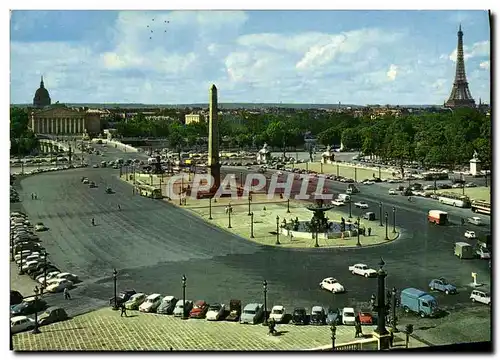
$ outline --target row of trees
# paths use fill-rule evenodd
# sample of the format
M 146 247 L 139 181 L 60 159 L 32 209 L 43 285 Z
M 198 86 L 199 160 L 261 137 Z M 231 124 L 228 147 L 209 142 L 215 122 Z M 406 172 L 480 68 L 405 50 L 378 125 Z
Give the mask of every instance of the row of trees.
M 10 109 L 10 151 L 12 156 L 20 156 L 32 154 L 38 147 L 38 141 L 33 132 L 28 128 L 29 118 L 27 109 L 14 107 Z

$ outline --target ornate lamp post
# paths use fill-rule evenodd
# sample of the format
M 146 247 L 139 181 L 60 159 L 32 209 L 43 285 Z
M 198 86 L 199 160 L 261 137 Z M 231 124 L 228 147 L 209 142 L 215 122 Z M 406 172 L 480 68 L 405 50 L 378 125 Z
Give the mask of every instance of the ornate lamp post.
M 267 325 L 268 321 L 267 320 L 268 316 L 267 315 L 267 285 L 268 285 L 266 280 L 264 280 L 263 283 L 264 301 L 264 325 Z
M 361 246 L 360 239 L 360 218 L 358 215 L 357 220 L 357 244 L 355 244 L 359 247 Z
M 353 199 L 349 198 L 349 203 L 348 201 L 349 207 L 349 218 L 352 218 L 352 200 Z
M 183 311 L 182 318 L 183 320 L 187 319 L 186 314 L 185 304 L 186 294 L 186 283 L 187 279 L 185 275 L 183 273 L 182 279 L 183 297 Z
M 288 197 L 287 202 L 287 213 L 290 213 L 290 200 Z
M 118 309 L 117 300 L 117 271 L 114 267 L 113 271 L 113 275 L 114 291 L 114 301 L 113 310 L 117 310 Z
M 386 304 L 385 297 L 385 278 L 387 274 L 382 267 L 386 264 L 385 263 L 382 258 L 379 263 L 380 268 L 377 273 L 378 283 L 378 296 L 372 295 L 370 300 L 373 310 L 377 312 L 378 316 L 377 323 L 377 328 L 374 332 L 379 339 L 380 343 L 380 350 L 388 349 L 389 345 L 388 331 L 387 331 L 385 322 L 388 308 L 388 304 Z
M 250 213 L 251 219 L 250 236 L 250 238 L 254 238 L 254 213 L 252 212 Z
M 319 222 L 315 219 L 313 219 L 314 221 L 313 225 L 314 227 L 315 232 L 314 233 L 315 239 L 315 243 L 314 247 L 319 247 L 318 240 L 319 226 Z
M 336 326 L 335 322 L 333 322 L 330 327 L 331 333 L 332 347 L 332 351 L 335 351 L 335 347 L 336 333 Z
M 228 228 L 232 228 L 231 223 L 231 216 L 232 208 L 229 204 L 228 209 Z
M 354 173 L 355 179 L 354 179 L 356 183 L 357 181 L 357 167 L 354 167 Z
M 393 333 L 395 333 L 399 331 L 397 328 L 397 327 L 396 306 L 398 301 L 397 300 L 397 291 L 395 287 L 393 287 L 391 293 L 392 297 L 391 301 L 392 313 L 392 329 Z
M 47 285 L 47 257 L 49 254 L 45 251 L 43 252 L 44 258 L 44 280 L 43 284 L 41 288 L 41 292 L 43 295 L 43 290 L 46 289 Z
M 388 212 L 385 212 L 385 234 L 386 232 L 385 236 L 385 240 L 386 240 L 390 239 L 388 237 Z
M 279 216 L 277 216 L 276 219 L 276 243 L 274 244 L 279 245 L 280 245 L 279 236 Z
M 379 212 L 380 226 L 383 226 L 382 219 L 382 202 L 379 202 Z
M 214 219 L 212 217 L 212 198 L 210 195 L 209 200 L 209 220 L 210 220 Z
M 396 221 L 396 208 L 394 207 L 392 208 L 393 216 L 393 228 L 392 232 L 395 233 L 396 233 L 396 225 L 395 227 Z
M 250 193 L 248 196 L 248 214 L 250 217 L 251 213 L 251 206 L 252 196 Z
M 35 313 L 34 322 L 35 322 L 33 331 L 31 332 L 34 334 L 39 334 L 40 332 L 39 328 L 38 327 L 38 304 L 37 306 L 39 290 L 37 286 L 35 286 L 34 291 L 35 297 L 34 295 L 35 309 Z

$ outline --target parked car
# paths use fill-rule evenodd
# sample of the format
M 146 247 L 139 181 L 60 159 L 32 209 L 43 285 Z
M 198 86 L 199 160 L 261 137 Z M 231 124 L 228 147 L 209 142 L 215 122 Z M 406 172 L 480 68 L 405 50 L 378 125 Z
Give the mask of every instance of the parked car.
M 308 318 L 307 314 L 306 309 L 302 307 L 299 307 L 294 309 L 292 316 L 292 323 L 295 325 L 307 325 L 308 322 Z
M 35 321 L 32 319 L 25 316 L 15 316 L 10 319 L 10 327 L 11 331 L 13 334 L 33 329 L 35 326 Z
M 487 305 L 491 305 L 491 295 L 488 293 L 484 291 L 478 290 L 474 290 L 471 292 L 470 299 L 473 301 L 471 302 L 476 302 L 476 301 Z
M 362 201 L 361 201 L 354 203 L 355 207 L 363 209 L 367 209 L 369 207 L 367 203 Z
M 22 303 L 23 299 L 23 297 L 21 293 L 17 291 L 13 290 L 11 290 L 10 293 L 10 304 L 11 306 L 16 305 Z
M 194 303 L 193 307 L 190 312 L 189 315 L 190 318 L 199 318 L 201 319 L 205 317 L 207 310 L 208 312 L 209 305 L 203 300 L 199 300 Z
M 157 313 L 160 314 L 164 314 L 171 315 L 173 312 L 176 304 L 178 300 L 173 296 L 165 296 L 162 300 L 158 308 L 157 309 Z
M 137 310 L 141 304 L 145 301 L 146 297 L 146 293 L 137 293 L 133 295 L 132 295 L 129 300 L 125 302 L 125 308 L 131 310 Z
M 64 289 L 70 289 L 73 287 L 73 283 L 69 280 L 65 279 L 54 279 L 54 281 L 51 280 L 50 285 L 48 283 L 46 290 L 48 292 L 55 293 L 64 291 Z
M 173 315 L 177 317 L 188 316 L 191 309 L 192 309 L 193 305 L 192 301 L 188 300 L 185 300 L 185 308 L 183 313 L 183 309 L 184 303 L 182 299 L 181 299 L 177 301 L 177 302 L 173 312 Z
M 476 237 L 476 235 L 474 231 L 471 231 L 469 230 L 465 232 L 464 236 L 469 239 L 475 239 Z
M 371 268 L 370 268 L 365 264 L 364 264 L 359 263 L 352 266 L 349 266 L 349 271 L 354 275 L 358 275 L 366 277 L 366 278 L 376 276 L 377 272 L 377 271 Z
M 335 308 L 329 307 L 327 311 L 326 317 L 326 321 L 327 325 L 337 324 L 335 325 L 337 325 L 341 323 L 341 311 L 337 308 Z
M 35 312 L 39 312 L 45 309 L 47 305 L 45 301 L 39 298 L 35 301 L 34 297 L 23 300 L 20 304 L 15 305 L 11 307 L 11 316 L 28 315 L 35 313 Z
M 162 298 L 160 294 L 154 294 L 148 295 L 145 300 L 139 307 L 139 311 L 144 312 L 155 312 L 159 305 L 160 305 Z
M 51 307 L 50 307 L 43 313 L 38 317 L 38 321 L 39 325 L 46 325 L 61 321 L 67 320 L 68 316 L 66 312 L 63 308 L 55 306 Z
M 448 295 L 449 294 L 456 294 L 457 292 L 457 288 L 453 285 L 449 283 L 443 278 L 437 278 L 439 279 L 434 279 L 429 283 L 429 287 L 431 291 L 436 290 L 444 292 Z
M 354 308 L 350 307 L 344 307 L 342 311 L 342 323 L 345 325 L 354 325 L 355 323 L 355 317 L 356 317 L 355 313 Z
M 210 321 L 215 321 L 220 320 L 224 316 L 225 310 L 225 305 L 223 304 L 216 303 L 211 305 L 210 305 L 206 314 L 206 319 Z
M 254 303 L 250 303 L 245 306 L 243 310 L 241 315 L 240 322 L 242 324 L 255 324 L 259 322 L 264 315 L 264 311 L 263 306 L 262 304 Z
M 397 191 L 394 189 L 390 189 L 389 191 L 389 195 L 397 195 Z
M 232 299 L 230 302 L 229 313 L 225 319 L 227 321 L 239 321 L 241 315 L 242 305 L 241 307 L 241 302 L 240 300 Z
M 467 222 L 471 224 L 479 226 L 483 224 L 483 223 L 480 217 L 469 217 L 468 219 L 467 217 Z
M 36 232 L 46 231 L 47 229 L 47 227 L 42 223 L 40 222 L 36 224 L 34 228 Z
M 373 315 L 369 312 L 362 311 L 358 312 L 358 317 L 362 325 L 372 325 L 373 323 Z
M 52 271 L 47 273 L 47 281 L 48 281 L 56 277 L 56 276 L 61 273 L 58 271 Z M 45 282 L 45 277 L 43 273 L 42 274 L 36 277 L 37 282 L 41 283 L 39 284 L 44 284 Z
M 367 212 L 363 214 L 362 218 L 370 221 L 376 220 L 376 216 L 374 212 Z
M 269 318 L 274 320 L 277 323 L 281 323 L 284 319 L 286 312 L 285 314 L 285 310 L 284 306 L 280 305 L 275 305 L 271 310 L 269 317 Z
M 333 277 L 329 277 L 322 280 L 320 284 L 319 283 L 320 288 L 329 291 L 333 293 L 340 293 L 345 291 L 344 287 L 334 278 Z
M 325 309 L 321 306 L 313 306 L 311 310 L 310 320 L 310 324 L 317 325 L 324 325 L 326 321 L 326 316 Z

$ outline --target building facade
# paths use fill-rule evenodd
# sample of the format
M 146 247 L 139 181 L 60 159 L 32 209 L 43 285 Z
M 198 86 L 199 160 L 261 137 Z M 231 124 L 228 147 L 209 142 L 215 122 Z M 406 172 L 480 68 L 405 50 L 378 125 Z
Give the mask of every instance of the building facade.
M 197 114 L 186 114 L 185 117 L 185 124 L 188 125 L 192 123 L 196 123 L 203 122 L 204 120 L 203 115 Z
M 80 135 L 86 133 L 92 136 L 100 133 L 101 129 L 100 113 L 87 110 L 80 108 L 70 108 L 63 105 L 56 105 L 43 109 L 30 112 L 30 127 L 35 134 L 64 136 L 65 135 Z

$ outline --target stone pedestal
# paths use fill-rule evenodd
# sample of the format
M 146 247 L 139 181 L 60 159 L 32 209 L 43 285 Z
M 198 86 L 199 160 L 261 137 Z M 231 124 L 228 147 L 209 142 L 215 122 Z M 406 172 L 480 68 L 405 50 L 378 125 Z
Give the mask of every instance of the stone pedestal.
M 475 158 L 474 158 L 470 160 L 470 172 L 472 176 L 475 176 L 479 174 L 482 169 L 481 168 L 481 162 L 479 159 Z
M 374 331 L 372 335 L 373 335 L 373 337 L 377 339 L 379 343 L 378 350 L 388 350 L 390 347 L 390 333 L 380 335 L 378 332 Z

